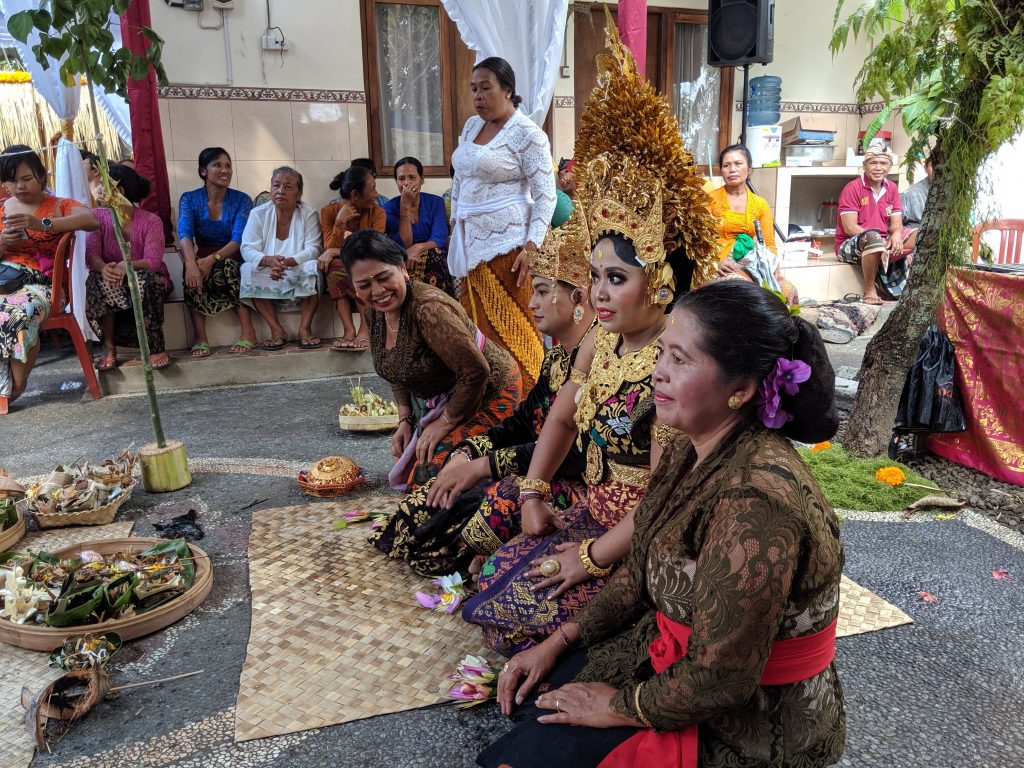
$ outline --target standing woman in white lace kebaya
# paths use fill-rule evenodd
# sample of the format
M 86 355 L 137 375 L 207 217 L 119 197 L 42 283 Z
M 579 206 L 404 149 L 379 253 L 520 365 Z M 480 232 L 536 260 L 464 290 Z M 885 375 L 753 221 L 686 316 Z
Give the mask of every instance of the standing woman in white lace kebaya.
M 541 337 L 528 306 L 531 294 L 528 272 L 528 254 L 543 244 L 555 205 L 555 183 L 549 142 L 545 133 L 517 108 L 522 99 L 515 92 L 515 74 L 506 60 L 492 56 L 475 65 L 471 85 L 477 114 L 467 120 L 452 160 L 455 170 L 451 196 L 453 223 L 447 259 L 451 276 L 462 279 L 460 302 L 482 333 L 510 352 L 520 367 L 526 391 L 536 383 L 544 353 Z

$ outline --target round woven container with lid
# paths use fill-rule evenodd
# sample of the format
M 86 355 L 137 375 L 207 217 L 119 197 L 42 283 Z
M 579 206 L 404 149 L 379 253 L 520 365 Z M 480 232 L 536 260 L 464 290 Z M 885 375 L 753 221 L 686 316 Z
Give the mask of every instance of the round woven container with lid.
M 298 477 L 298 482 L 302 490 L 310 495 L 321 497 L 330 497 L 343 495 L 362 484 L 366 480 L 363 472 L 351 458 L 344 456 L 331 456 L 320 460 L 309 469 L 300 471 Z

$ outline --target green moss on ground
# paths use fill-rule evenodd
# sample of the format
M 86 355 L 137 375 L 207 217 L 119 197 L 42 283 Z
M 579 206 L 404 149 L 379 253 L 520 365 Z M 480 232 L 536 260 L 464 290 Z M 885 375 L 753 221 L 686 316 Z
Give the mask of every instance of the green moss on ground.
M 841 445 L 833 444 L 831 448 L 814 453 L 809 448 L 799 448 L 799 453 L 815 475 L 829 503 L 837 509 L 876 511 L 889 511 L 902 510 L 912 503 L 928 495 L 945 495 L 934 490 L 905 485 L 911 483 L 937 488 L 936 484 L 911 470 L 907 466 L 884 457 L 865 459 L 852 459 Z M 879 468 L 895 466 L 904 472 L 906 479 L 903 485 L 892 487 L 876 479 L 874 474 Z

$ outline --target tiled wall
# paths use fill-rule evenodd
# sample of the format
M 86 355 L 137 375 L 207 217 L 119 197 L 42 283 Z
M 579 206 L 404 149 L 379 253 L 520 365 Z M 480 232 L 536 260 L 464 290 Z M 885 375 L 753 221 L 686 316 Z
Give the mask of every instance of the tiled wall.
M 318 208 L 334 197 L 327 185 L 337 173 L 347 167 L 351 158 L 368 155 L 367 115 L 365 103 L 331 103 L 165 98 L 160 100 L 161 120 L 168 166 L 172 207 L 176 209 L 179 194 L 201 185 L 197 167 L 198 153 L 207 146 L 222 146 L 231 154 L 235 171 L 233 186 L 253 196 L 269 188 L 271 170 L 280 165 L 292 165 L 303 173 L 305 188 L 304 201 Z

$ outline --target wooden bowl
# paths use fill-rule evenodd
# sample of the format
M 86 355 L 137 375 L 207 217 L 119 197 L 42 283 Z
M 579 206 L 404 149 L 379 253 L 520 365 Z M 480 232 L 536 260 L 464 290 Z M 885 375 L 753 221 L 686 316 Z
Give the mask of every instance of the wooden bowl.
M 61 645 L 68 638 L 88 634 L 99 634 L 112 631 L 120 635 L 124 642 L 159 631 L 183 618 L 202 603 L 209 594 L 213 584 L 212 569 L 209 556 L 193 544 L 188 544 L 190 551 L 195 560 L 195 577 L 192 587 L 169 603 L 140 615 L 93 624 L 60 628 L 34 625 L 21 625 L 0 619 L 0 641 L 29 650 L 49 652 Z M 133 537 L 86 542 L 58 550 L 54 553 L 60 557 L 70 557 L 84 550 L 90 550 L 106 555 L 121 551 L 141 551 L 168 540 L 160 538 Z
M 26 531 L 26 525 L 23 513 L 19 509 L 17 510 L 18 520 L 14 526 L 0 532 L 0 553 L 5 552 L 13 548 L 16 543 L 21 540 Z
M 399 419 L 398 414 L 379 416 L 344 416 L 339 413 L 339 425 L 343 430 L 355 432 L 370 432 L 393 431 L 398 427 Z

